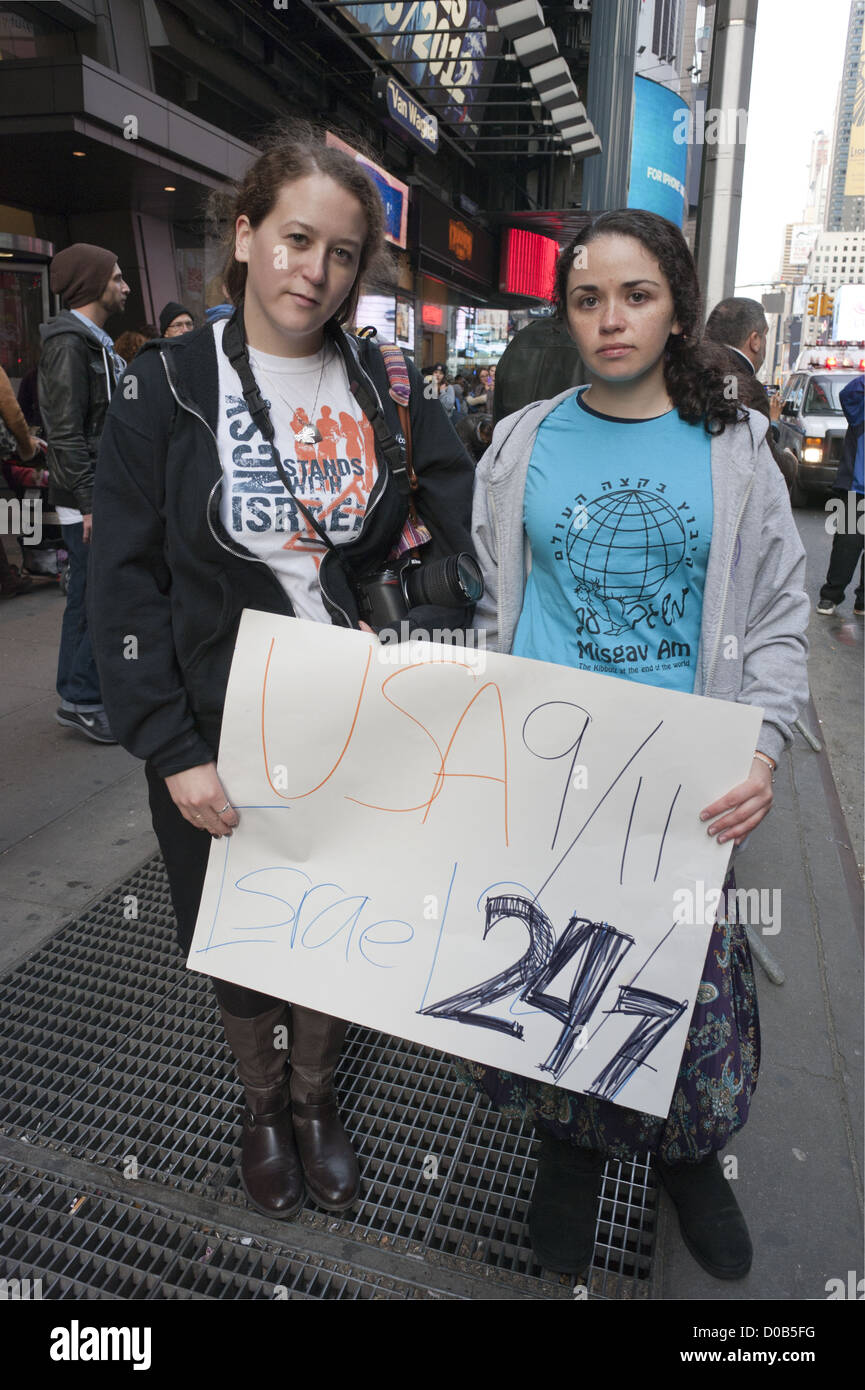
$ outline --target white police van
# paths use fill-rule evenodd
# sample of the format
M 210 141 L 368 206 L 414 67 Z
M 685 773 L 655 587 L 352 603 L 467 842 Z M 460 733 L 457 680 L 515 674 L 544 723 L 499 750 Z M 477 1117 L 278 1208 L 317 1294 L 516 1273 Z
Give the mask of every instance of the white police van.
M 847 424 L 839 399 L 840 391 L 865 369 L 864 344 L 838 344 L 805 349 L 800 353 L 796 367 L 784 385 L 781 394 L 781 414 L 778 422 L 780 447 L 787 450 L 795 461 L 795 473 L 791 488 L 792 506 L 803 507 L 819 496 L 825 497 L 832 490 L 842 456 Z

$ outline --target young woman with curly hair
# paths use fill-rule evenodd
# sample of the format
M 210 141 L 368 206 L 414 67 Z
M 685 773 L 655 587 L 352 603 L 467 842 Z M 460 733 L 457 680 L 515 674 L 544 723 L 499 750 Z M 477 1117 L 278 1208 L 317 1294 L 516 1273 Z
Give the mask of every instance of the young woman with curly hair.
M 762 706 L 765 715 L 749 777 L 702 811 L 708 834 L 738 846 L 771 809 L 773 772 L 807 696 L 804 552 L 794 525 L 783 479 L 766 444 L 767 419 L 739 405 L 726 356 L 701 336 L 701 299 L 694 261 L 678 227 L 649 212 L 622 210 L 600 215 L 562 252 L 556 271 L 556 310 L 580 351 L 589 384 L 526 407 L 501 421 L 476 472 L 473 535 L 487 590 L 474 619 L 498 650 L 676 690 Z M 759 1029 L 753 971 L 744 927 L 722 915 L 713 929 L 671 1106 L 665 1119 L 468 1062 L 463 1074 L 484 1089 L 506 1114 L 533 1121 L 540 1138 L 540 1159 L 529 1215 L 530 1238 L 538 1260 L 549 1269 L 579 1274 L 591 1260 L 600 1177 L 607 1157 L 626 1159 L 649 1150 L 678 1211 L 683 1238 L 700 1265 L 719 1278 L 742 1278 L 753 1257 L 747 1227 L 717 1156 L 746 1121 L 759 1068 Z

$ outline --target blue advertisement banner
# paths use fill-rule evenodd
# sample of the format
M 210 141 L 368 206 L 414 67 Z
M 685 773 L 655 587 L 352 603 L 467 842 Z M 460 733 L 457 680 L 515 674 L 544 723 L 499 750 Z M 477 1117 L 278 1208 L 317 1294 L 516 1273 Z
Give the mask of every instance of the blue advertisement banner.
M 365 167 L 379 190 L 385 212 L 387 240 L 403 248 L 406 244 L 405 232 L 408 192 L 405 186 L 396 182 L 387 176 L 377 166 L 366 162 Z
M 399 65 L 399 76 L 424 100 L 436 97 L 437 112 L 444 122 L 463 123 L 470 120 L 474 107 L 480 109 L 486 101 L 486 91 L 478 91 L 484 61 L 498 51 L 499 35 L 489 35 L 486 28 L 491 21 L 490 8 L 479 0 L 407 0 L 403 3 L 343 5 L 339 11 L 351 20 L 361 34 L 377 35 L 369 40 L 384 57 Z
M 683 99 L 679 94 L 638 75 L 635 79 L 635 92 L 632 149 L 628 206 L 654 212 L 681 227 L 685 217 L 686 179 L 688 146 L 674 140 L 675 113 L 683 108 Z
M 385 236 L 387 240 L 403 249 L 408 245 L 406 240 L 409 198 L 409 187 L 383 168 L 369 159 L 329 130 L 326 135 L 326 144 L 342 149 L 366 169 L 379 191 L 385 214 Z

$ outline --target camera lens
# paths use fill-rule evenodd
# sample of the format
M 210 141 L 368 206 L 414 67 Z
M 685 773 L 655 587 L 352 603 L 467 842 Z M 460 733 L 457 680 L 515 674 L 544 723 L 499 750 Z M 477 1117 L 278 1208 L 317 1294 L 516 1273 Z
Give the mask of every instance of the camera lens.
M 420 566 L 404 576 L 406 598 L 409 606 L 432 605 L 447 607 L 455 607 L 477 602 L 483 594 L 484 586 L 480 568 L 473 556 L 463 551 L 432 564 Z
M 475 603 L 482 597 L 484 590 L 484 584 L 480 567 L 475 559 L 470 554 L 463 552 L 456 556 L 458 571 L 458 582 L 468 602 Z

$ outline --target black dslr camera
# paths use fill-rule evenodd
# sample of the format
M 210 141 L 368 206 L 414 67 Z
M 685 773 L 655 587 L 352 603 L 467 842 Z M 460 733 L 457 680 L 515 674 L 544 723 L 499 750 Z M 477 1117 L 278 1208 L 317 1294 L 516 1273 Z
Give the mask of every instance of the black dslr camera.
M 377 632 L 386 628 L 398 629 L 412 608 L 425 605 L 454 608 L 476 603 L 483 595 L 484 585 L 480 568 L 473 556 L 465 551 L 425 565 L 419 558 L 411 557 L 392 567 L 385 568 L 369 575 L 357 582 L 356 591 L 361 618 Z

